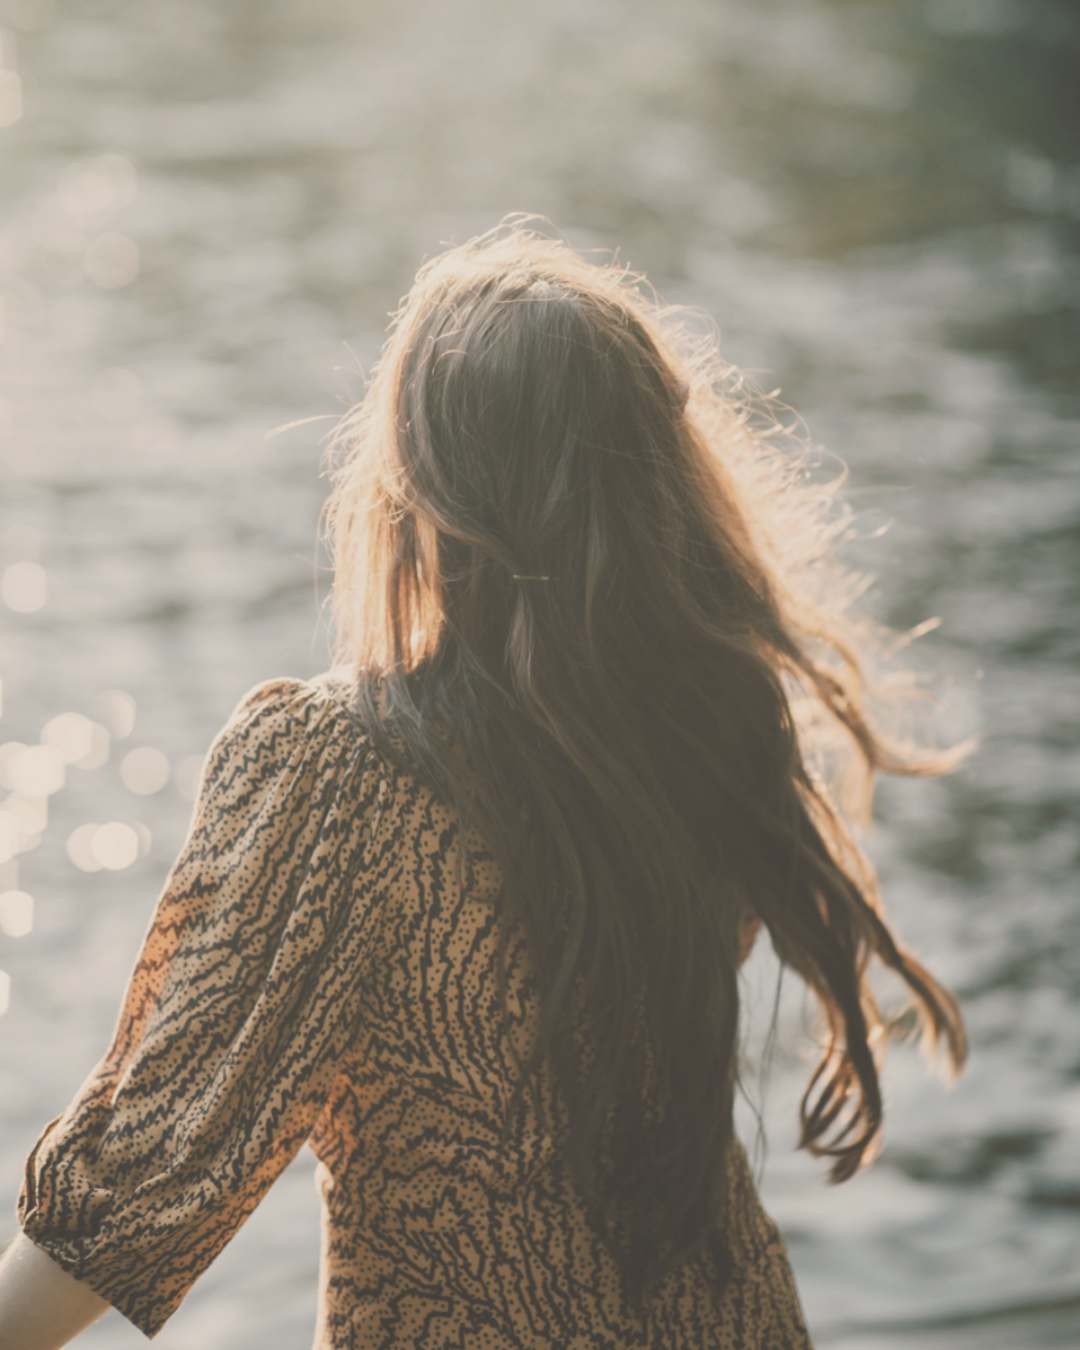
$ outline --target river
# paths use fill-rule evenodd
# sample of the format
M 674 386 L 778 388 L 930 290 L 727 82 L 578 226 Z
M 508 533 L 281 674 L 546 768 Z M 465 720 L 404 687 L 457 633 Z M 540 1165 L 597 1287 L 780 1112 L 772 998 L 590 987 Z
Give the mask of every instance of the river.
M 519 210 L 546 215 L 579 247 L 615 248 L 671 301 L 699 306 L 719 323 L 723 354 L 798 409 L 813 440 L 847 463 L 858 522 L 851 558 L 876 572 L 875 610 L 899 629 L 940 617 L 942 627 L 915 647 L 942 698 L 942 732 L 981 737 L 979 752 L 950 779 L 883 784 L 871 846 L 898 929 L 961 996 L 973 1043 L 969 1071 L 947 1092 L 913 1052 L 894 1052 L 887 1075 L 887 1147 L 872 1169 L 840 1189 L 825 1186 L 820 1166 L 793 1150 L 803 1004 L 793 988 L 781 999 L 780 1042 L 767 1088 L 747 1077 L 765 1123 L 762 1194 L 784 1231 L 819 1350 L 1049 1350 L 1080 1345 L 1080 752 L 1080 444 L 1080 16 L 1069 0 L 553 0 L 524 8 L 501 0 L 394 0 L 392 6 L 280 0 L 5 0 L 0 6 L 0 660 L 2 745 L 71 744 L 96 724 L 78 767 L 0 747 L 4 794 L 0 872 L 0 1103 L 0 1189 L 14 1199 L 24 1157 L 42 1123 L 61 1110 L 102 1048 L 158 888 L 184 834 L 201 754 L 244 689 L 271 674 L 312 675 L 326 666 L 325 574 L 317 541 L 323 420 L 357 397 L 387 321 L 422 258 Z M 161 1350 L 297 1350 L 312 1337 L 318 1242 L 311 1158 L 302 1155 L 156 1341 Z M 763 948 L 746 972 L 751 1054 L 767 1022 L 776 972 Z M 114 1313 L 84 1336 L 88 1350 L 133 1348 L 142 1338 Z M 0 1240 L 16 1228 L 6 1201 Z

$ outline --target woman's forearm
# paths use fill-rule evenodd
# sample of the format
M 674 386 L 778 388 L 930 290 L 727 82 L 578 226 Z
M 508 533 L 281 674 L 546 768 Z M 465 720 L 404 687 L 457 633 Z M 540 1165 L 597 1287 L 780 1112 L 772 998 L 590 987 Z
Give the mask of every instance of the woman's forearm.
M 0 1347 L 4 1350 L 58 1350 L 111 1306 L 86 1285 L 68 1274 L 20 1232 L 0 1258 Z

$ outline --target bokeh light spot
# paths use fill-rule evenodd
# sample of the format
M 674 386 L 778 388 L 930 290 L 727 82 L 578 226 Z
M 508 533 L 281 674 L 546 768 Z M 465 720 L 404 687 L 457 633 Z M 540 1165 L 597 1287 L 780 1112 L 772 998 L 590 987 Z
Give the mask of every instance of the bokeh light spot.
M 39 745 L 25 748 L 12 757 L 6 767 L 6 775 L 11 786 L 17 792 L 31 798 L 46 797 L 62 789 L 65 781 L 65 759 L 57 748 L 47 745 Z
M 0 578 L 0 597 L 9 608 L 18 613 L 32 613 L 44 607 L 47 596 L 47 581 L 45 569 L 38 564 L 30 561 L 20 561 L 6 568 Z
M 111 870 L 121 870 L 131 865 L 139 857 L 140 843 L 138 833 L 129 825 L 123 822 L 111 822 L 100 826 L 94 831 L 90 844 L 92 855 L 101 867 Z
M 91 756 L 94 746 L 93 723 L 83 715 L 73 712 L 67 712 L 51 719 L 42 730 L 40 738 L 42 745 L 53 747 L 67 764 L 78 763 Z
M 12 741 L 0 744 L 0 787 L 12 789 L 14 785 L 9 775 L 9 766 L 17 756 L 28 748 L 23 742 Z
M 99 235 L 91 241 L 86 251 L 85 268 L 89 279 L 103 289 L 120 289 L 134 281 L 139 272 L 139 255 L 137 245 L 127 236 L 117 232 L 110 231 Z
M 46 828 L 48 819 L 48 800 L 47 796 L 27 795 L 17 792 L 10 795 L 3 805 L 2 809 L 5 815 L 14 822 L 23 837 L 20 849 L 36 846 L 37 838 Z
M 118 210 L 132 201 L 137 193 L 137 176 L 133 164 L 123 156 L 111 153 L 75 163 L 65 173 L 58 192 L 59 201 L 66 214 L 77 223 L 84 225 L 102 224 Z
M 76 828 L 67 839 L 65 848 L 69 858 L 76 867 L 85 872 L 95 872 L 101 870 L 102 866 L 92 851 L 92 842 L 95 834 L 99 827 L 97 823 L 86 823 Z
M 27 935 L 32 931 L 34 902 L 31 895 L 22 890 L 11 890 L 0 894 L 0 931 L 11 937 L 19 937 Z
M 74 762 L 75 766 L 83 770 L 92 770 L 102 766 L 109 758 L 111 743 L 111 738 L 107 729 L 98 722 L 90 721 L 91 747 L 88 753 Z
M 7 863 L 20 851 L 21 835 L 16 823 L 5 812 L 0 812 L 0 864 Z
M 121 760 L 120 773 L 122 781 L 129 790 L 140 795 L 149 795 L 160 791 L 169 779 L 170 768 L 168 759 L 161 751 L 151 747 L 141 747 L 130 752 Z
M 104 721 L 113 737 L 119 740 L 124 739 L 131 734 L 135 724 L 136 706 L 134 698 L 126 692 L 118 689 L 108 689 L 98 695 L 96 702 Z

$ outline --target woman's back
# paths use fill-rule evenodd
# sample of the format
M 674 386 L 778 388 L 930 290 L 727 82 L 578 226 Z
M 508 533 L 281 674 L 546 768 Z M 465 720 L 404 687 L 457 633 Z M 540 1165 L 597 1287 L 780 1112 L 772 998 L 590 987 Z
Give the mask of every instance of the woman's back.
M 33 1240 L 150 1334 L 157 1330 L 307 1138 L 318 1156 L 325 1229 L 319 1350 L 434 1350 L 465 1345 L 500 1350 L 537 1348 L 795 1347 L 809 1345 L 781 1237 L 760 1206 L 739 1144 L 730 1149 L 727 1231 L 735 1267 L 723 1296 L 707 1257 L 683 1264 L 640 1306 L 589 1214 L 556 1135 L 543 1122 L 563 1115 L 550 1072 L 541 1071 L 542 1114 L 529 1093 L 514 1099 L 519 1064 L 536 1032 L 537 1002 L 527 951 L 519 936 L 508 947 L 510 1024 L 502 1018 L 499 975 L 500 869 L 475 836 L 466 844 L 453 811 L 413 775 L 377 756 L 354 712 L 349 686 L 327 677 L 318 682 L 274 681 L 245 697 L 211 755 L 190 840 L 172 873 L 132 980 L 114 1044 L 62 1121 L 47 1128 L 29 1170 L 20 1218 Z
M 690 1264 L 666 1280 L 642 1317 L 629 1298 L 615 1261 L 592 1225 L 560 1147 L 526 1093 L 511 1112 L 518 1068 L 536 1031 L 537 1003 L 527 952 L 519 936 L 507 953 L 512 1034 L 501 1017 L 498 940 L 500 869 L 476 841 L 467 849 L 453 813 L 413 777 L 395 778 L 396 883 L 381 919 L 382 937 L 365 990 L 358 1035 L 311 1142 L 319 1158 L 329 1226 L 328 1271 L 332 1294 L 326 1313 L 329 1345 L 352 1345 L 342 1327 L 379 1326 L 371 1345 L 530 1347 L 631 1347 L 808 1345 L 781 1239 L 758 1203 L 741 1148 L 731 1150 L 731 1232 L 739 1272 L 721 1301 L 706 1261 Z M 540 1075 L 549 1115 L 560 1114 L 550 1072 Z

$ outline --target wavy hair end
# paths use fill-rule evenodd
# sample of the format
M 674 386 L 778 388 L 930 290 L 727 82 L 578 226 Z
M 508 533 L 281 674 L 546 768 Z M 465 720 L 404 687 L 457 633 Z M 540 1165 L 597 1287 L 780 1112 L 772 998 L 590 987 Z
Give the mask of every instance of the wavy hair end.
M 906 984 L 921 1038 L 957 1072 L 967 1049 L 956 1001 L 894 937 L 852 825 L 868 814 L 875 773 L 930 774 L 951 770 L 968 747 L 937 751 L 885 730 L 887 710 L 909 707 L 920 688 L 895 662 L 897 642 L 857 613 L 863 583 L 836 562 L 852 521 L 835 481 L 822 485 L 778 404 L 755 394 L 692 315 L 661 307 L 638 276 L 615 264 L 597 265 L 517 220 L 427 262 L 400 308 L 364 399 L 342 419 L 332 441 L 333 487 L 328 507 L 340 663 L 354 673 L 362 713 L 376 740 L 434 783 L 480 833 L 505 870 L 503 956 L 510 931 L 524 934 L 540 1001 L 536 1044 L 521 1066 L 522 1091 L 548 1063 L 565 1104 L 566 1153 L 631 1286 L 650 1288 L 681 1260 L 709 1250 L 730 1270 L 721 1227 L 735 1079 L 739 949 L 748 924 L 764 925 L 781 962 L 806 981 L 822 1010 L 823 1045 L 800 1108 L 802 1146 L 830 1161 L 833 1180 L 844 1181 L 874 1154 L 883 1122 L 879 1069 L 888 1028 L 868 975 L 877 960 Z

